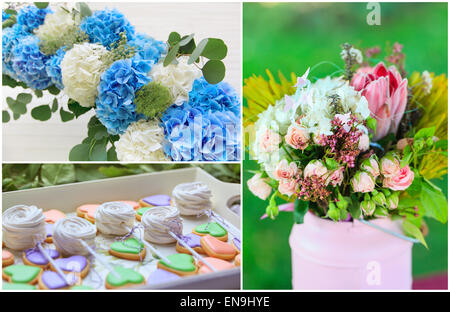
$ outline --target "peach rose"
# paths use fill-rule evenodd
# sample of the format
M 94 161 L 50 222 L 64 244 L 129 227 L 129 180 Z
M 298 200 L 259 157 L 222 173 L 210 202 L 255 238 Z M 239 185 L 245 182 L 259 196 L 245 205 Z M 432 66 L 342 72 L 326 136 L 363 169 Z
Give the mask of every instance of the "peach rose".
M 401 191 L 406 189 L 410 186 L 414 179 L 414 173 L 407 164 L 406 166 L 402 168 L 395 174 L 391 176 L 387 177 L 383 180 L 383 187 L 385 187 L 395 191 Z
M 363 152 L 368 150 L 370 146 L 370 140 L 368 135 L 364 133 L 360 136 L 359 140 L 358 149 Z
M 261 178 L 261 174 L 257 172 L 252 178 L 247 181 L 247 185 L 250 191 L 256 196 L 263 200 L 267 199 L 267 197 L 271 194 L 272 190 L 272 187 L 265 182 L 269 180 Z
M 397 146 L 396 146 L 398 150 L 403 151 L 406 146 L 408 145 L 412 145 L 414 141 L 414 139 L 412 138 L 402 138 L 397 142 Z
M 293 162 L 292 161 L 289 165 L 286 159 L 283 159 L 283 160 L 279 162 L 275 169 L 273 173 L 274 178 L 277 180 L 287 179 L 291 179 L 295 177 L 299 171 L 297 165 Z
M 333 171 L 328 177 L 326 181 L 327 186 L 330 182 L 333 186 L 341 185 L 343 181 L 344 177 L 344 167 L 339 167 L 339 168 Z
M 278 149 L 279 145 L 282 141 L 281 136 L 277 133 L 269 129 L 266 129 L 260 138 L 260 145 L 261 149 L 265 152 L 272 152 Z
M 305 167 L 304 171 L 304 175 L 307 179 L 307 177 L 311 177 L 313 175 L 319 176 L 319 177 L 324 175 L 327 174 L 328 171 L 321 161 L 315 160 L 316 161 L 312 161 Z
M 309 135 L 306 131 L 306 130 L 301 127 L 297 125 L 290 125 L 288 129 L 287 133 L 285 137 L 285 140 L 287 144 L 296 149 L 304 150 L 308 145 L 309 139 Z
M 400 169 L 400 162 L 394 157 L 390 156 L 386 156 L 381 159 L 381 174 L 385 177 L 390 177 L 396 174 Z
M 369 174 L 365 172 L 358 171 L 352 179 L 351 181 L 353 189 L 356 192 L 364 193 L 371 192 L 374 190 L 375 186 L 375 182 L 372 176 Z
M 289 196 L 291 196 L 295 193 L 297 186 L 297 181 L 294 179 L 283 179 L 285 180 L 281 180 L 279 183 L 278 191 L 282 194 Z
M 379 165 L 376 159 L 372 157 L 367 159 L 362 162 L 361 169 L 369 173 L 372 177 L 376 178 L 378 177 L 380 173 L 379 169 Z

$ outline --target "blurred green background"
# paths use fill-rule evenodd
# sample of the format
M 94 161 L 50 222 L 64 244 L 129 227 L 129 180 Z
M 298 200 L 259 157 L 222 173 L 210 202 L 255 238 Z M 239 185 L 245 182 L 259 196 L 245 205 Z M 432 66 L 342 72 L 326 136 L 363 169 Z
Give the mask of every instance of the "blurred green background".
M 392 44 L 396 41 L 404 45 L 403 51 L 406 55 L 406 72 L 429 70 L 438 74 L 447 72 L 447 3 L 381 3 L 381 26 L 370 26 L 366 24 L 367 3 L 244 3 L 243 10 L 243 53 L 244 79 L 254 74 L 265 76 L 265 68 L 270 69 L 275 74 L 279 69 L 286 77 L 291 71 L 301 76 L 306 69 L 326 60 L 343 67 L 339 54 L 341 43 L 348 42 L 360 47 L 379 46 L 383 49 L 387 41 Z M 292 213 L 280 213 L 276 220 L 259 220 L 265 209 L 267 203 L 252 195 L 248 190 L 245 182 L 253 175 L 248 171 L 257 169 L 256 162 L 250 161 L 246 153 L 243 176 L 244 194 L 244 289 L 291 289 L 291 260 L 288 238 L 293 222 Z M 428 225 L 431 233 L 426 237 L 429 249 L 417 244 L 413 250 L 413 273 L 415 278 L 446 272 L 448 263 L 447 242 L 448 233 L 447 226 L 430 219 Z M 309 77 L 322 77 L 335 71 L 334 66 L 325 64 L 317 67 Z M 446 175 L 441 181 L 433 181 L 447 193 L 448 179 Z

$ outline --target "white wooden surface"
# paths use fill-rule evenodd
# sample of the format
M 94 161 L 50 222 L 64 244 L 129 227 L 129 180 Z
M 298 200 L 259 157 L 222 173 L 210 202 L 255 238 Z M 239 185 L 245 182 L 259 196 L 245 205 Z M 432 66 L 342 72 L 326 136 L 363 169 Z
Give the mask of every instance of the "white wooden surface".
M 178 31 L 181 35 L 195 33 L 195 38 L 217 37 L 223 39 L 228 47 L 228 54 L 225 60 L 227 71 L 225 80 L 241 93 L 241 3 L 97 3 L 89 3 L 92 10 L 98 10 L 106 7 L 116 8 L 124 14 L 135 27 L 137 32 L 144 32 L 159 40 L 165 41 L 171 31 Z M 35 99 L 27 107 L 28 113 L 16 121 L 12 120 L 3 125 L 3 142 L 2 149 L 3 161 L 13 162 L 18 161 L 24 162 L 33 161 L 68 161 L 68 155 L 71 148 L 82 141 L 87 135 L 86 124 L 94 112 L 90 112 L 76 120 L 62 123 L 59 114 L 53 114 L 52 118 L 45 122 L 36 121 L 30 116 L 30 112 L 33 107 L 44 104 L 50 103 L 50 99 L 45 97 L 40 99 Z M 20 88 L 13 89 L 2 87 L 2 106 L 7 108 L 6 99 L 7 95 L 15 98 Z

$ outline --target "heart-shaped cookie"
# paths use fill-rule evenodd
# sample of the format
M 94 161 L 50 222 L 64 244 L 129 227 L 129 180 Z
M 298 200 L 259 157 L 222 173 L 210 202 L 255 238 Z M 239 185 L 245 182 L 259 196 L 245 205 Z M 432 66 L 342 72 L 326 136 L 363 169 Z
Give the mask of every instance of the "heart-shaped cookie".
M 189 233 L 189 234 L 182 236 L 181 238 L 189 247 L 193 249 L 197 252 L 203 254 L 205 253 L 200 243 L 201 236 L 198 235 L 193 233 Z M 188 249 L 183 246 L 178 242 L 177 241 L 176 247 L 176 251 L 180 253 L 184 253 L 191 254 L 191 253 Z
M 92 223 L 95 223 L 95 213 L 96 209 L 101 205 L 98 204 L 84 204 L 86 205 L 82 205 L 77 208 L 77 216 L 81 217 L 86 219 Z
M 139 203 L 142 207 L 161 206 L 170 206 L 171 204 L 171 197 L 167 195 L 157 194 L 159 195 L 154 195 L 145 197 L 141 199 L 140 199 Z
M 133 201 L 124 200 L 120 200 L 118 201 L 129 205 L 133 207 L 134 210 L 138 209 L 140 206 L 139 202 Z
M 220 259 L 211 257 L 207 257 L 203 259 L 210 264 L 212 266 L 218 271 L 226 270 L 234 268 L 234 265 L 227 261 Z M 211 273 L 212 271 L 208 266 L 201 262 L 200 263 L 199 274 Z
M 152 208 L 150 207 L 141 207 L 143 208 L 139 208 L 136 212 L 136 219 L 139 221 L 141 221 L 143 214 L 148 210 Z
M 216 238 L 210 235 L 206 235 L 201 238 L 201 245 L 206 254 L 213 257 L 225 260 L 230 260 L 234 259 L 234 258 L 237 253 L 236 248 L 231 245 Z
M 114 267 L 114 271 L 118 274 L 120 278 L 116 277 L 115 275 L 110 272 L 107 276 L 105 282 L 105 288 L 110 289 L 119 288 L 133 286 L 143 284 L 145 284 L 145 278 L 139 273 L 131 269 L 118 266 Z
M 33 248 L 25 251 L 23 253 L 22 257 L 24 264 L 29 265 L 41 267 L 42 269 L 46 269 L 49 265 L 49 261 L 47 259 L 39 250 Z M 46 249 L 46 253 L 53 259 L 56 259 L 60 257 L 60 255 L 58 251 L 54 249 Z
M 110 254 L 119 258 L 130 260 L 143 260 L 145 257 L 146 251 L 144 246 L 142 242 L 141 242 L 135 238 L 130 238 L 124 241 L 117 241 L 111 244 L 109 251 Z
M 156 285 L 162 283 L 168 282 L 181 279 L 181 277 L 174 273 L 162 269 L 158 269 L 156 270 L 150 274 L 147 280 L 147 285 Z
M 78 275 L 82 278 L 83 278 L 88 274 L 89 270 L 89 262 L 87 258 L 81 255 L 76 255 L 66 258 L 60 258 L 55 260 L 55 264 L 65 273 L 73 273 Z M 50 265 L 51 270 L 56 271 L 55 267 L 52 265 Z
M 202 224 L 194 228 L 193 233 L 202 236 L 208 235 L 208 234 L 220 240 L 225 242 L 228 241 L 228 232 L 219 224 L 215 222 L 210 222 L 208 223 Z
M 66 215 L 62 212 L 58 210 L 54 209 L 43 212 L 43 213 L 45 217 L 45 221 L 48 223 L 54 224 L 57 221 L 66 217 Z
M 5 267 L 14 264 L 14 255 L 10 252 L 6 250 L 2 249 L 2 267 Z
M 77 275 L 73 274 L 67 274 L 65 278 L 69 281 L 70 285 L 57 273 L 52 271 L 44 271 L 41 275 L 39 279 L 39 288 L 43 290 L 54 289 L 67 289 L 76 284 L 79 283 L 80 279 Z
M 32 285 L 24 283 L 11 283 L 3 282 L 2 285 L 2 289 L 5 290 L 35 290 L 37 289 L 35 285 Z
M 3 279 L 11 283 L 22 283 L 33 284 L 37 283 L 39 275 L 43 270 L 39 267 L 19 264 L 11 265 L 3 269 L 2 274 Z
M 196 274 L 198 269 L 195 263 L 194 259 L 191 255 L 182 253 L 178 253 L 167 256 L 167 258 L 170 262 L 169 264 L 163 260 L 158 261 L 157 267 L 182 276 L 188 275 L 192 275 Z

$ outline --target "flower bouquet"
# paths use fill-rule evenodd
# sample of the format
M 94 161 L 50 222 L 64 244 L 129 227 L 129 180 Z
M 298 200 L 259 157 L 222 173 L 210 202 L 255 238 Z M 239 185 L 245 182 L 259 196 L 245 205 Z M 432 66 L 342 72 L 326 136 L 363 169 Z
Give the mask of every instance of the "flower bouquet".
M 6 10 L 2 11 L 3 30 L 2 35 L 2 47 L 3 85 L 14 88 L 19 86 L 32 91 L 19 93 L 16 99 L 7 97 L 8 108 L 2 111 L 3 123 L 27 113 L 26 105 L 32 101 L 33 96 L 42 97 L 44 91 L 54 98 L 51 104 L 38 106 L 31 110 L 31 117 L 45 122 L 57 111 L 64 123 L 95 109 L 95 114 L 88 123 L 88 137 L 70 150 L 69 159 L 74 161 L 89 160 L 151 161 L 182 160 L 216 161 L 217 160 L 240 160 L 240 97 L 230 85 L 222 81 L 225 75 L 225 67 L 222 61 L 227 56 L 227 47 L 221 39 L 207 37 L 196 44 L 193 34 L 184 36 L 172 31 L 166 42 L 158 41 L 143 33 L 137 33 L 125 16 L 114 8 L 92 12 L 85 3 L 78 3 L 72 8 L 56 4 L 40 3 L 26 6 L 11 2 Z
M 265 214 L 273 220 L 280 211 L 293 211 L 295 223 L 290 239 L 293 261 L 293 287 L 318 288 L 363 288 L 360 284 L 345 283 L 349 275 L 342 267 L 365 267 L 372 260 L 388 256 L 391 263 L 384 266 L 384 273 L 391 272 L 398 280 L 401 273 L 390 265 L 403 256 L 397 254 L 401 248 L 406 254 L 404 261 L 411 261 L 411 242 L 420 242 L 426 246 L 425 236 L 427 232 L 424 216 L 433 218 L 443 223 L 447 222 L 447 200 L 441 189 L 430 181 L 447 174 L 447 79 L 445 75 L 437 76 L 426 71 L 422 73 L 415 72 L 408 77 L 404 69 L 404 56 L 401 44 L 395 43 L 385 61 L 371 62 L 380 51 L 378 47 L 365 50 L 366 59 L 361 51 L 348 44 L 343 45 L 341 54 L 345 67 L 324 78 L 313 80 L 309 78 L 310 70 L 297 79 L 293 73 L 290 81 L 281 74 L 279 84 L 268 71 L 269 82 L 262 77 L 254 76 L 245 80 L 244 93 L 247 103 L 244 112 L 245 125 L 249 130 L 249 156 L 260 164 L 260 169 L 247 183 L 249 190 L 263 200 L 269 199 Z M 321 265 L 322 275 L 329 275 L 321 279 L 311 262 L 338 266 L 347 276 L 334 275 Z M 411 264 L 400 263 L 406 270 L 406 284 L 384 284 L 390 288 L 411 287 Z M 324 280 L 338 280 L 336 285 L 327 284 Z M 277 198 L 287 203 L 279 206 Z M 406 242 L 406 247 L 400 244 Z

